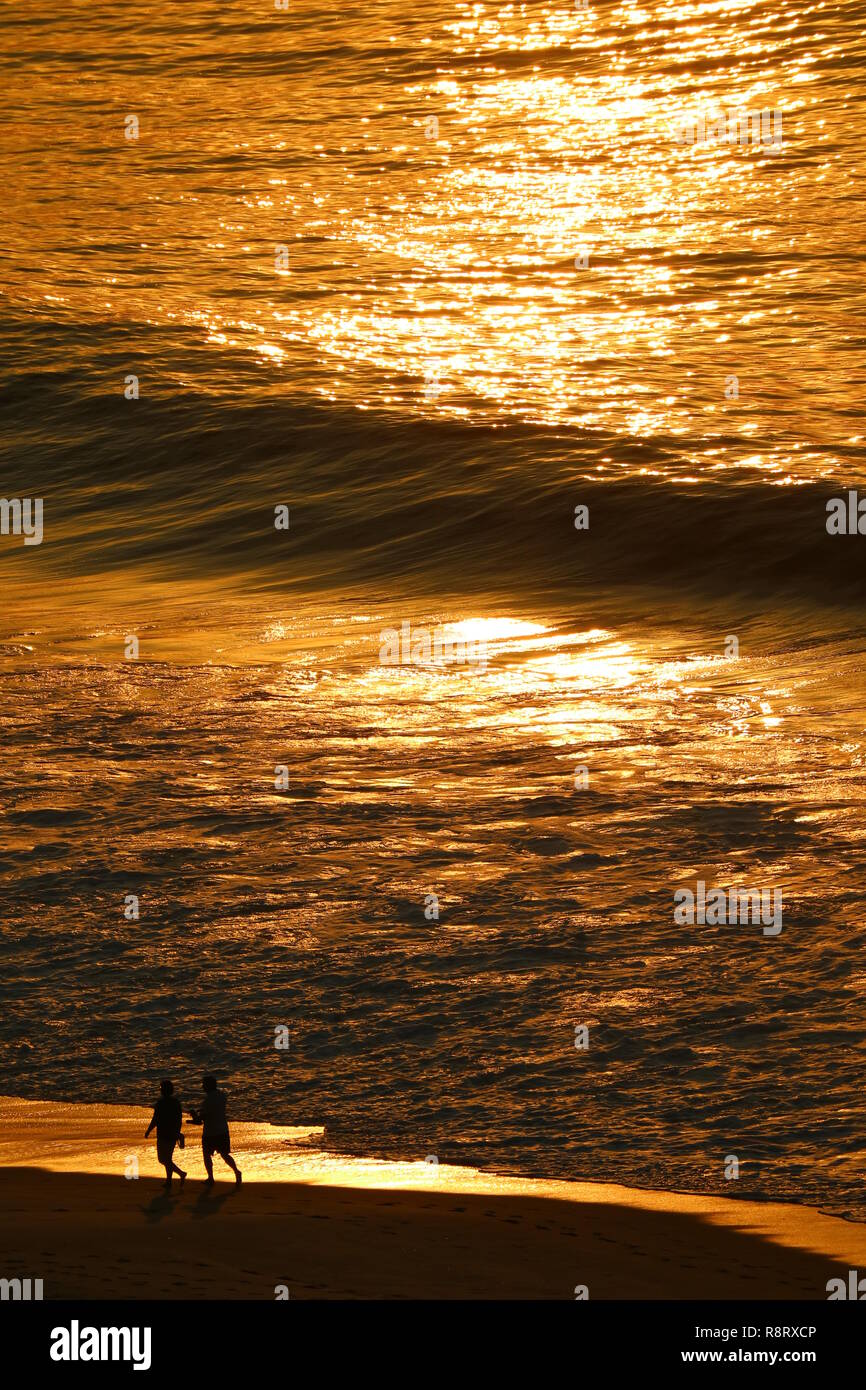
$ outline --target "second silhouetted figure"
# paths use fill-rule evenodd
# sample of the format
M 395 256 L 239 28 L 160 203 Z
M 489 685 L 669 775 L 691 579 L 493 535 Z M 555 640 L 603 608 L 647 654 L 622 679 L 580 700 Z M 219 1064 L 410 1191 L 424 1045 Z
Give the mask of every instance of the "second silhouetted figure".
M 206 1188 L 214 1184 L 212 1157 L 217 1152 L 234 1173 L 237 1185 L 241 1183 L 242 1175 L 230 1151 L 230 1137 L 227 1116 L 227 1098 L 224 1091 L 218 1089 L 216 1078 L 210 1074 L 202 1078 L 202 1086 L 205 1094 L 198 1111 L 190 1110 L 190 1119 L 193 1124 L 202 1124 L 202 1154 L 207 1175 Z

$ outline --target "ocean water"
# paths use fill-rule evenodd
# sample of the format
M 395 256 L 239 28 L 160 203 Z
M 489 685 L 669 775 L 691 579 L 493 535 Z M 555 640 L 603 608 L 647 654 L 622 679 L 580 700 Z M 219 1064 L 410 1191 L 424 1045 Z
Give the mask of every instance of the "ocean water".
M 207 1068 L 227 1085 L 236 1117 L 320 1126 L 331 1149 L 553 1178 L 583 1178 L 799 1200 L 864 1217 L 866 643 L 864 537 L 827 535 L 826 502 L 866 486 L 862 132 L 866 83 L 865 7 L 838 3 L 444 5 L 437 0 L 272 10 L 264 3 L 32 4 L 0 15 L 5 74 L 0 140 L 8 175 L 0 265 L 1 495 L 44 499 L 43 543 L 0 535 L 1 1090 L 27 1097 L 145 1103 L 167 1072 L 189 1100 Z M 699 882 L 782 892 L 784 929 L 675 922 L 674 892 Z M 782 145 L 677 142 L 677 124 L 704 113 L 781 110 Z M 485 661 L 383 664 L 383 642 L 402 626 L 484 644 Z

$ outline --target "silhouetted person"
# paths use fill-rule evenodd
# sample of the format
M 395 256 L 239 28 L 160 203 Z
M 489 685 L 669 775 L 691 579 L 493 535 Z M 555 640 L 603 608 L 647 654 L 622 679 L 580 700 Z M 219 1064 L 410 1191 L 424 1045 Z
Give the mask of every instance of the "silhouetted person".
M 205 1095 L 197 1111 L 189 1111 L 192 1124 L 202 1124 L 202 1153 L 207 1175 L 206 1188 L 214 1184 L 212 1155 L 217 1152 L 235 1174 L 236 1183 L 241 1184 L 242 1175 L 230 1153 L 230 1138 L 226 1111 L 227 1099 L 225 1093 L 217 1088 L 216 1078 L 209 1074 L 201 1080 Z
M 151 1121 L 145 1134 L 146 1139 L 155 1127 L 157 1132 L 157 1154 L 159 1162 L 165 1167 L 166 1175 L 165 1187 L 170 1190 L 173 1172 L 180 1176 L 180 1185 L 182 1190 L 187 1173 L 174 1163 L 173 1156 L 175 1147 L 180 1141 L 182 1147 L 182 1109 L 180 1103 L 173 1094 L 174 1088 L 171 1080 L 165 1079 L 160 1082 L 161 1098 L 156 1102 Z

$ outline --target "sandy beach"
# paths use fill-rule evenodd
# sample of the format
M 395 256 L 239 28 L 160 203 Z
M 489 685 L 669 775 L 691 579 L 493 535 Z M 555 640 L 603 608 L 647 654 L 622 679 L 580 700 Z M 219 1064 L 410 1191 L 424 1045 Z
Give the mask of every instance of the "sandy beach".
M 826 1280 L 866 1266 L 866 1228 L 805 1207 L 631 1189 L 615 1185 L 506 1179 L 433 1163 L 391 1164 L 333 1157 L 316 1148 L 317 1132 L 249 1124 L 233 1125 L 233 1148 L 245 1175 L 242 1188 L 222 1179 L 206 1193 L 195 1131 L 189 1133 L 183 1162 L 190 1174 L 184 1193 L 164 1194 L 153 1144 L 142 1140 L 150 1111 L 128 1107 L 67 1105 L 0 1098 L 0 1210 L 4 1234 L 4 1276 L 43 1278 L 45 1298 L 274 1299 L 281 1285 L 291 1298 L 574 1299 L 576 1285 L 586 1285 L 590 1299 L 826 1299 Z M 125 1177 L 138 1161 L 138 1178 Z

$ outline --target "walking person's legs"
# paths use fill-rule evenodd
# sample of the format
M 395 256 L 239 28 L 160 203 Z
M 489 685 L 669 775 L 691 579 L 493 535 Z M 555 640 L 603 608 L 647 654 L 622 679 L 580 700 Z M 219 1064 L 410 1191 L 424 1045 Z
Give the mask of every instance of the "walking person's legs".
M 241 1183 L 241 1172 L 237 1166 L 236 1162 L 230 1152 L 221 1152 L 221 1156 L 223 1160 L 235 1174 L 236 1183 Z
M 230 1135 L 227 1133 L 218 1138 L 214 1143 L 215 1150 L 235 1175 L 235 1180 L 238 1185 L 242 1180 L 242 1175 L 230 1151 Z
M 181 1179 L 181 1188 L 187 1173 L 175 1164 L 173 1156 L 175 1145 L 171 1144 L 158 1145 L 158 1158 L 165 1170 L 166 1176 L 164 1185 L 167 1190 L 171 1188 L 173 1174 L 177 1173 Z

